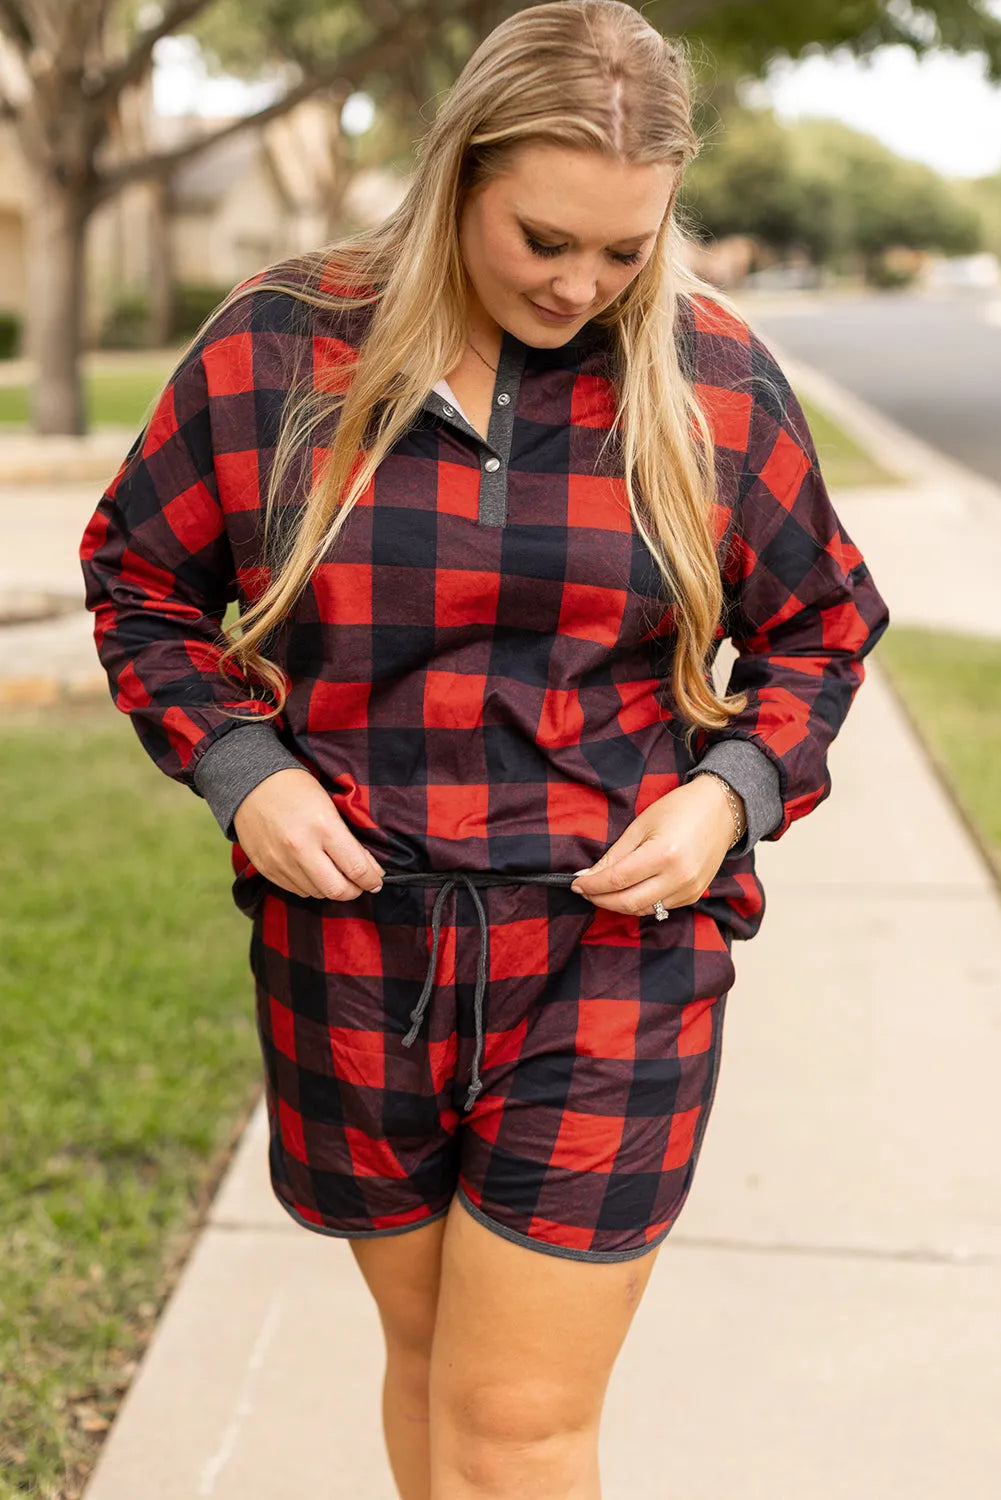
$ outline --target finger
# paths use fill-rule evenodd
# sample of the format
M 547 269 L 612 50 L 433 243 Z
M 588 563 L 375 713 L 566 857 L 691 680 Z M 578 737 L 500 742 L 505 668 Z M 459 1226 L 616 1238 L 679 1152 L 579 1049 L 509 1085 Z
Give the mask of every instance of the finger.
M 586 874 L 590 875 L 597 871 L 604 871 L 611 864 L 640 846 L 648 836 L 640 824 L 635 820 L 630 823 L 617 840 L 608 847 L 593 864 L 584 871 L 574 872 L 582 878 Z
M 660 900 L 665 908 L 669 910 L 688 904 L 683 890 L 678 888 L 666 889 L 663 878 L 658 876 L 640 882 L 621 891 L 595 896 L 592 900 L 603 908 L 624 914 L 640 916 L 652 913 L 656 902 Z
M 335 820 L 322 830 L 318 842 L 318 848 L 336 867 L 339 873 L 360 892 L 363 888 L 374 892 L 382 883 L 384 871 L 376 859 L 351 832 L 335 810 Z
M 321 848 L 303 855 L 301 859 L 302 877 L 310 885 L 312 894 L 322 899 L 345 901 L 354 899 L 363 893 L 363 887 L 346 876 L 334 859 Z
M 304 897 L 313 896 L 313 892 L 304 888 L 299 880 L 284 872 L 273 874 L 266 874 L 262 869 L 261 873 L 272 883 L 294 894 Z
M 639 841 L 632 846 L 622 844 L 621 840 L 607 851 L 591 870 L 578 876 L 570 888 L 587 895 L 602 895 L 620 892 L 642 881 L 664 876 L 665 859 L 662 847 L 649 835 L 640 835 Z

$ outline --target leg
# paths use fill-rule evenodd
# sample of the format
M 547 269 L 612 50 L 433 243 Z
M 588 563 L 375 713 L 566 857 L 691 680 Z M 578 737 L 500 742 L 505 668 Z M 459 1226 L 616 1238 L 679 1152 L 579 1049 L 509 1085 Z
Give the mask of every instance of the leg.
M 431 1500 L 600 1500 L 598 1441 L 600 1417 L 611 1371 L 648 1281 L 659 1246 L 627 1261 L 601 1263 L 561 1258 L 515 1244 L 485 1228 L 455 1198 L 448 1217 L 442 1252 L 442 1278 L 430 1373 Z
M 442 1218 L 429 1225 L 398 1235 L 349 1242 L 360 1270 L 376 1302 L 386 1342 L 386 1367 L 382 1396 L 382 1415 L 388 1458 L 401 1500 L 428 1500 L 430 1490 L 428 1424 L 428 1374 L 438 1299 L 442 1240 L 448 1219 Z

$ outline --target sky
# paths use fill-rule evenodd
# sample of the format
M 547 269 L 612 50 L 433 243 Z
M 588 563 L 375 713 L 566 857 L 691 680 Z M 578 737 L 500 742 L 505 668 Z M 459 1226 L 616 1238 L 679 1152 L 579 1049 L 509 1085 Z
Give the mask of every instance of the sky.
M 1001 86 L 987 83 L 983 58 L 972 55 L 960 56 L 946 52 L 930 53 L 919 59 L 904 45 L 879 49 L 870 65 L 839 49 L 835 54 L 775 63 L 763 83 L 745 91 L 749 103 L 770 104 L 779 118 L 789 122 L 805 116 L 833 117 L 878 138 L 900 155 L 923 162 L 949 177 L 976 177 L 1001 171 Z
M 842 49 L 832 54 L 776 63 L 762 82 L 752 85 L 745 94 L 749 103 L 772 106 L 780 119 L 790 122 L 808 115 L 835 118 L 876 137 L 903 156 L 927 163 L 948 177 L 977 177 L 1001 171 L 1001 86 L 987 84 L 983 59 L 944 52 L 930 53 L 920 60 L 905 46 L 881 48 L 869 61 L 858 60 Z M 250 88 L 234 80 L 207 80 L 199 70 L 197 52 L 185 38 L 165 38 L 157 47 L 154 81 L 156 106 L 161 113 L 176 114 L 192 110 L 207 114 L 242 113 L 261 106 L 273 97 L 266 87 Z M 366 116 L 364 95 L 350 101 L 359 128 L 364 128 Z M 994 0 L 990 8 L 1001 15 L 1001 0 Z

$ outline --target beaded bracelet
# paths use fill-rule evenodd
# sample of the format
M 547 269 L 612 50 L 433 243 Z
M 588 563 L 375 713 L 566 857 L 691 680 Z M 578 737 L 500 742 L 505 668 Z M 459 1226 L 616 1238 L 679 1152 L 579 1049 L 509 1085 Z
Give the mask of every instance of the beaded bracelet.
M 730 784 L 722 777 L 713 771 L 707 769 L 698 773 L 711 776 L 720 783 L 724 790 L 731 810 L 735 831 L 734 837 L 727 849 L 732 849 L 740 840 L 746 828 L 739 799 Z

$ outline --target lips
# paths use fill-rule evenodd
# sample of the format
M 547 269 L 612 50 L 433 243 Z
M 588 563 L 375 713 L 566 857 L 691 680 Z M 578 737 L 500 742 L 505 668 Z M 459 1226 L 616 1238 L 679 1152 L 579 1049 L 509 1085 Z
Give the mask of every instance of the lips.
M 534 302 L 534 299 L 527 299 L 540 311 L 546 312 L 550 316 L 558 318 L 563 321 L 570 321 L 581 315 L 577 313 L 562 313 L 555 310 Z

